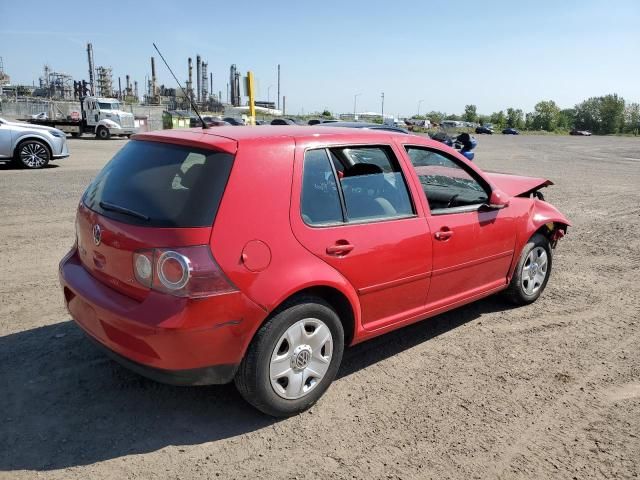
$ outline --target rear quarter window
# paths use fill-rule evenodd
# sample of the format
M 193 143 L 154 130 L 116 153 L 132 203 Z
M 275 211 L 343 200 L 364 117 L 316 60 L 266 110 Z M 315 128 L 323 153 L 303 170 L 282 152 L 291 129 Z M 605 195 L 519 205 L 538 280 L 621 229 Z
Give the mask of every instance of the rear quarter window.
M 233 163 L 233 155 L 225 153 L 163 143 L 133 140 L 127 143 L 101 171 L 88 188 L 83 197 L 84 205 L 103 216 L 127 223 L 145 226 L 162 227 L 203 227 L 212 225 L 220 203 Z

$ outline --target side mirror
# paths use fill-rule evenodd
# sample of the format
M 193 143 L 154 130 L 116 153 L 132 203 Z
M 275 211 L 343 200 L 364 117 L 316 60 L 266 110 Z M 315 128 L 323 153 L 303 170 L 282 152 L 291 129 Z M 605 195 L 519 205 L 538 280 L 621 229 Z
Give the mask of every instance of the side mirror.
M 508 195 L 504 192 L 498 189 L 494 189 L 491 194 L 489 201 L 489 208 L 496 209 L 501 209 L 507 207 L 509 204 L 509 199 Z

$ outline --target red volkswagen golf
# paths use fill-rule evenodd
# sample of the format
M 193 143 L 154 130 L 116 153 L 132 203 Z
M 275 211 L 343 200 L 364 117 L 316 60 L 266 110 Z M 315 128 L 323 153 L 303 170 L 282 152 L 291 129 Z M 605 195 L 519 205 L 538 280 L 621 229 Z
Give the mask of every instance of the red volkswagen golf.
M 269 415 L 286 416 L 308 409 L 327 389 L 337 373 L 345 347 L 498 292 L 519 305 L 537 300 L 550 278 L 553 246 L 565 233 L 570 222 L 541 196 L 539 189 L 552 183 L 546 179 L 484 173 L 454 150 L 419 136 L 331 127 L 256 127 L 229 127 L 138 134 L 121 149 L 88 187 L 78 207 L 75 245 L 60 263 L 60 278 L 67 307 L 75 322 L 112 356 L 132 370 L 160 381 L 178 384 L 209 384 L 234 381 L 245 400 Z

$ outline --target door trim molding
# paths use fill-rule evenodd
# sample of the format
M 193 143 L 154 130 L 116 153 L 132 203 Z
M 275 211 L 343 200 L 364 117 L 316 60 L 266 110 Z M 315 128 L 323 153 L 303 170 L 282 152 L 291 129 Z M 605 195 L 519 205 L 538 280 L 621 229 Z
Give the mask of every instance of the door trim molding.
M 434 277 L 470 267 L 477 265 L 509 256 L 513 255 L 514 249 L 507 251 L 473 260 L 467 262 L 452 266 L 433 270 L 431 276 Z

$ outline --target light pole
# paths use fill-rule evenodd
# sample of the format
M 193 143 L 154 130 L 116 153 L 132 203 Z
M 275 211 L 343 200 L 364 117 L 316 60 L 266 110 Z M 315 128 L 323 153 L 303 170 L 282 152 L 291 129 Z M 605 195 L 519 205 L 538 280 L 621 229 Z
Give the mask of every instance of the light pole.
M 421 115 L 420 114 L 420 108 L 421 104 L 424 100 L 422 98 L 420 101 L 419 99 L 417 110 L 417 116 Z
M 381 95 L 381 113 L 382 121 L 384 124 L 384 92 L 382 92 Z
M 356 111 L 357 101 L 357 97 L 361 95 L 361 93 L 359 93 L 354 95 L 354 122 L 356 119 Z
M 274 85 L 269 85 L 267 91 L 267 103 L 271 102 L 270 101 L 270 90 L 273 86 Z

